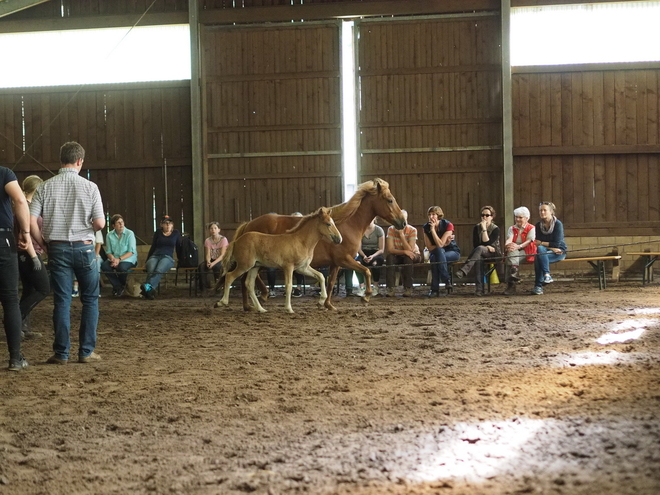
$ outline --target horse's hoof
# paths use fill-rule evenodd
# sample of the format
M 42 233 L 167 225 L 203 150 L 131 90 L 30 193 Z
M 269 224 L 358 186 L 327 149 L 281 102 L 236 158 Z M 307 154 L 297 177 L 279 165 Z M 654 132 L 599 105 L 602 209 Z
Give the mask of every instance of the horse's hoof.
M 366 295 L 361 298 L 362 302 L 368 303 L 370 300 L 370 295 L 368 295 L 364 294 Z
M 334 306 L 330 303 L 326 302 L 324 305 L 325 308 L 329 310 L 335 310 L 336 312 L 336 307 Z
M 262 308 L 258 310 L 258 312 L 263 313 L 264 313 L 268 311 L 263 308 Z
M 216 308 L 218 308 L 222 306 L 223 305 L 222 300 L 220 300 L 216 302 L 213 307 Z

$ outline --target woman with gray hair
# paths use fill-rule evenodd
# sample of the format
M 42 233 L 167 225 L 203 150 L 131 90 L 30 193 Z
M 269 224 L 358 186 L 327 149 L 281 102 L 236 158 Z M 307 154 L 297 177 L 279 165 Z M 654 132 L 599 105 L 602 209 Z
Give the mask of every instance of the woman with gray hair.
M 504 295 L 514 295 L 516 292 L 516 285 L 520 282 L 519 271 L 519 265 L 527 259 L 533 263 L 536 250 L 536 246 L 534 242 L 536 235 L 535 227 L 529 223 L 530 212 L 527 207 L 522 206 L 514 209 L 514 214 L 515 224 L 508 229 L 507 238 L 505 243 L 506 261 L 506 280 L 507 286 Z

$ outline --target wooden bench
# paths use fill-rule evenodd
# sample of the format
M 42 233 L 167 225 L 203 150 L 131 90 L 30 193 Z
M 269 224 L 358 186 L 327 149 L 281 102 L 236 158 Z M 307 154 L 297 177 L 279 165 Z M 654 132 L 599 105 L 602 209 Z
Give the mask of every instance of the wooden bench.
M 597 271 L 599 283 L 599 289 L 602 290 L 606 288 L 605 262 L 608 261 L 613 261 L 618 269 L 618 261 L 623 257 L 620 255 L 607 255 L 603 256 L 588 257 L 576 258 L 566 258 L 557 263 L 566 262 L 579 262 L 586 261 Z
M 647 283 L 651 282 L 652 274 L 652 266 L 658 258 L 660 256 L 660 252 L 626 252 L 625 255 L 642 256 L 643 258 L 644 267 L 642 275 L 642 282 L 644 286 Z

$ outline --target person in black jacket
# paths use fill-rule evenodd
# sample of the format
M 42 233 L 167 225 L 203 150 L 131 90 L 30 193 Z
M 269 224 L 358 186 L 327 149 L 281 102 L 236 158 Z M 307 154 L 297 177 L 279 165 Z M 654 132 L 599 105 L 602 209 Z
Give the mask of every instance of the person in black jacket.
M 474 248 L 464 266 L 456 272 L 456 276 L 460 279 L 467 275 L 476 264 L 476 269 L 475 296 L 483 296 L 484 292 L 484 283 L 483 264 L 481 260 L 501 257 L 500 242 L 499 238 L 500 234 L 499 228 L 493 221 L 496 212 L 492 206 L 485 206 L 481 208 L 481 221 L 473 228 L 473 242 Z
M 141 285 L 141 293 L 144 298 L 149 299 L 155 299 L 156 290 L 163 275 L 167 273 L 176 264 L 173 257 L 175 249 L 179 247 L 181 240 L 181 233 L 173 227 L 173 221 L 169 215 L 164 215 L 161 221 L 161 229 L 157 230 L 154 234 L 151 247 L 149 251 L 145 265 L 147 271 L 147 275 L 145 283 Z

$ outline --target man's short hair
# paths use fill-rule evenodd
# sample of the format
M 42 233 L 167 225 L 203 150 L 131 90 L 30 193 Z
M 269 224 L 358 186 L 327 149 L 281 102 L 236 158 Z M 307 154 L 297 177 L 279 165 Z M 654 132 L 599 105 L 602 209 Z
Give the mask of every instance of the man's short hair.
M 79 159 L 84 159 L 85 155 L 85 150 L 79 143 L 71 141 L 63 144 L 60 150 L 60 163 L 63 165 L 75 164 Z

